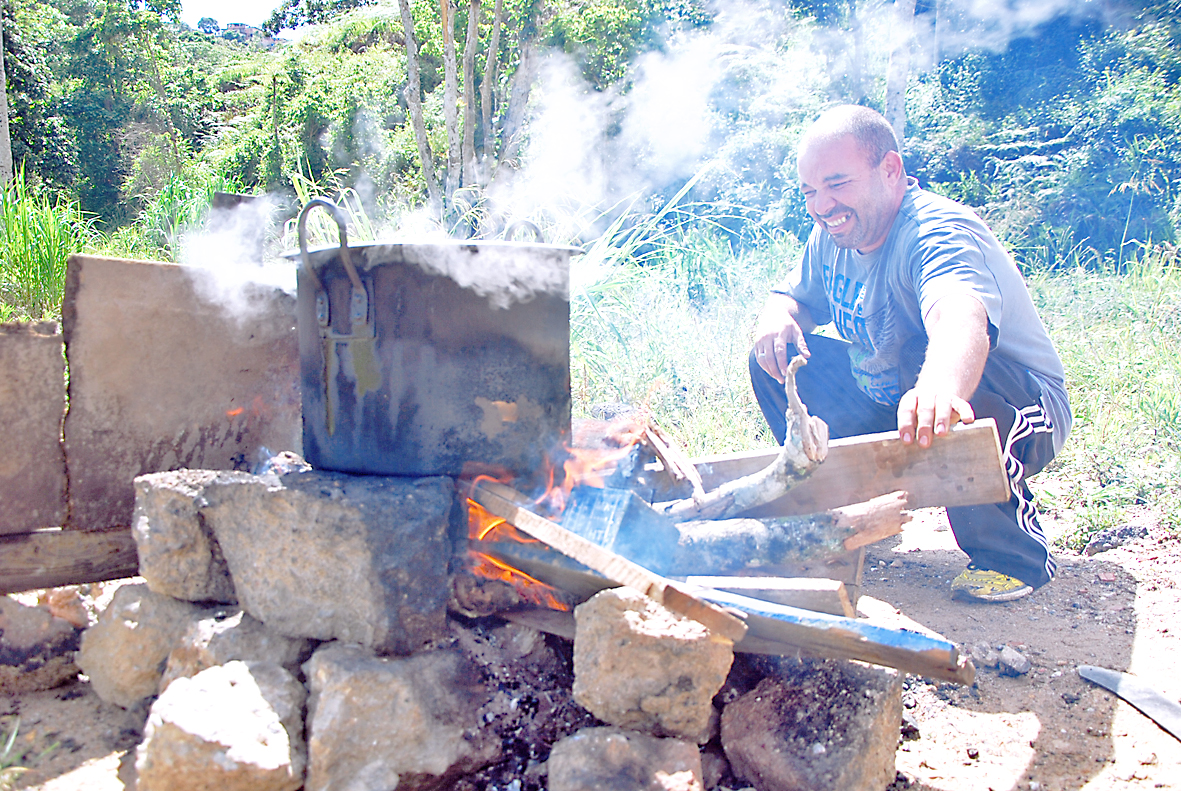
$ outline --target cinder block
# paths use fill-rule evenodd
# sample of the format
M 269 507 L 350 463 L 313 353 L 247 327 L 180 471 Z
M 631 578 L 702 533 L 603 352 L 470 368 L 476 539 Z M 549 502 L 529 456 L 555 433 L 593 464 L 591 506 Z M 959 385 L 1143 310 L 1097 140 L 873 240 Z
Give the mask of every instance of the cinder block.
M 66 512 L 66 473 L 61 441 L 62 418 L 65 406 L 65 385 L 62 337 L 55 322 L 0 324 L 0 417 L 0 428 L 4 435 L 4 451 L 0 456 L 0 534 L 17 533 L 64 524 Z
M 69 410 L 64 427 L 65 452 L 70 473 L 69 525 L 90 530 L 131 524 L 134 501 L 133 479 L 140 474 L 186 468 L 247 470 L 258 461 L 260 448 L 300 451 L 301 428 L 298 352 L 294 297 L 274 288 L 258 286 L 234 299 L 232 309 L 220 303 L 205 280 L 212 276 L 203 269 L 161 263 L 74 255 L 69 259 L 62 324 L 70 366 Z

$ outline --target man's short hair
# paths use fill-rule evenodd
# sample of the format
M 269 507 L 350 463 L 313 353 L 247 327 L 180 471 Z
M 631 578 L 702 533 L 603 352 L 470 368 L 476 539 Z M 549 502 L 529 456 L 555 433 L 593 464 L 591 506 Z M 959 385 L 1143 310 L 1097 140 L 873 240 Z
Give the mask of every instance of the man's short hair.
M 859 147 L 865 153 L 871 166 L 879 165 L 889 151 L 900 151 L 892 126 L 884 117 L 873 109 L 857 105 L 840 105 L 824 111 L 805 132 L 800 141 L 798 151 L 802 152 L 808 144 L 824 140 L 834 140 L 849 135 L 853 136 Z

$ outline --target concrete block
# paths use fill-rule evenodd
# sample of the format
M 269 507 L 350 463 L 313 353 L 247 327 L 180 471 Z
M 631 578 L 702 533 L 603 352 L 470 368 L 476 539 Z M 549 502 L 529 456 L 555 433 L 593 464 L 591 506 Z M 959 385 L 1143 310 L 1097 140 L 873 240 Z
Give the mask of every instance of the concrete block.
M 187 601 L 237 602 L 233 582 L 220 548 L 201 512 L 205 485 L 216 478 L 217 472 L 210 470 L 184 470 L 141 475 L 135 479 L 135 506 L 132 528 L 138 552 L 140 574 L 152 591 Z
M 902 716 L 901 677 L 895 670 L 834 660 L 801 664 L 789 672 L 762 679 L 754 689 L 726 706 L 722 714 L 721 741 L 734 774 L 762 791 L 883 791 L 896 776 L 894 759 Z
M 674 739 L 664 739 L 612 727 L 584 729 L 560 741 L 553 747 L 548 762 L 548 791 L 700 791 L 704 788 L 700 756 L 696 744 Z
M 318 650 L 304 666 L 310 692 L 308 703 L 308 763 L 307 791 L 342 789 L 353 791 L 410 791 L 449 787 L 449 781 L 496 761 L 500 755 L 500 739 L 490 730 L 481 728 L 480 710 L 492 695 L 481 683 L 477 666 L 451 649 L 428 652 L 404 659 L 383 659 L 356 645 L 329 643 Z
M 174 646 L 192 623 L 210 615 L 211 610 L 154 593 L 144 583 L 121 586 L 95 624 L 83 633 L 76 663 L 89 678 L 92 688 L 104 701 L 129 708 L 156 694 L 167 659 Z
M 289 672 L 274 664 L 233 661 L 223 666 L 210 667 L 191 678 L 180 679 L 163 692 L 151 707 L 144 738 L 136 753 L 137 791 L 294 791 L 302 786 L 306 759 L 302 715 L 306 690 Z
M 66 472 L 61 440 L 61 428 L 65 405 L 65 383 L 62 338 L 54 322 L 0 324 L 0 425 L 4 429 L 5 451 L 0 456 L 0 534 L 25 532 L 39 528 L 63 525 L 66 517 Z
M 7 596 L 0 596 L 0 694 L 13 695 L 53 688 L 75 677 L 78 673 L 75 657 L 81 631 L 68 621 L 54 616 L 48 609 L 27 606 Z
M 191 623 L 170 653 L 158 688 L 162 691 L 178 678 L 192 677 L 206 669 L 233 661 L 264 662 L 280 666 L 293 674 L 297 673 L 300 665 L 310 655 L 310 642 L 304 639 L 290 638 L 278 634 L 244 612 L 238 611 L 223 617 L 210 617 Z
M 440 477 L 415 479 L 350 475 L 314 471 L 277 477 L 223 472 L 205 486 L 202 514 L 214 533 L 228 564 L 241 608 L 279 634 L 323 640 L 336 639 L 368 646 L 383 654 L 408 654 L 446 635 L 446 605 L 450 590 L 447 567 L 453 551 L 447 534 L 453 499 L 453 481 Z
M 183 468 L 246 470 L 258 461 L 260 448 L 299 451 L 301 430 L 298 356 L 294 298 L 276 289 L 258 287 L 236 303 L 236 314 L 216 303 L 206 270 L 167 264 L 76 255 L 69 258 L 63 307 L 63 326 L 70 368 L 69 411 L 64 424 L 64 445 L 70 473 L 69 524 L 86 529 L 131 525 L 134 498 L 133 479 L 142 474 Z
M 703 743 L 710 737 L 710 721 L 713 714 L 712 699 L 724 683 L 733 659 L 732 645 L 696 621 L 674 614 L 645 596 L 625 587 L 602 591 L 575 609 L 576 627 L 574 646 L 574 698 L 603 722 L 659 736 L 671 736 Z

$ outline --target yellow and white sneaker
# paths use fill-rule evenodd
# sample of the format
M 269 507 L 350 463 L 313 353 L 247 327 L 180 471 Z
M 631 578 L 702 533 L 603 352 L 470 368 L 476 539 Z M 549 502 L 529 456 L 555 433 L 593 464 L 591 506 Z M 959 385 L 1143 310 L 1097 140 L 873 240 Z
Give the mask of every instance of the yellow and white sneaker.
M 1031 593 L 1034 588 L 1018 579 L 992 570 L 981 569 L 970 563 L 967 568 L 956 577 L 951 584 L 952 598 L 989 603 L 1001 603 L 1021 598 Z

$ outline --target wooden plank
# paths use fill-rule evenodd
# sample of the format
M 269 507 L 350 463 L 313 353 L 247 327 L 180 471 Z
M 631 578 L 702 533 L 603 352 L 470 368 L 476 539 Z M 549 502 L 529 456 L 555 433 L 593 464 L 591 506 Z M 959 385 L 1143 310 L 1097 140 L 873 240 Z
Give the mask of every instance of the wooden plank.
M 802 609 L 854 618 L 856 613 L 844 583 L 837 580 L 817 578 L 795 578 L 750 576 L 688 576 L 685 581 L 687 585 L 704 587 L 742 595 L 761 600 Z
M 1006 501 L 1011 494 L 1001 461 L 1001 449 L 994 419 L 980 419 L 969 425 L 959 425 L 944 437 L 937 438 L 929 449 L 903 444 L 892 431 L 831 441 L 825 463 L 781 499 L 748 511 L 742 516 L 765 517 L 814 513 L 860 502 L 898 490 L 908 492 L 908 508 L 969 505 Z M 697 459 L 695 463 L 707 490 L 765 467 L 778 455 L 773 449 Z
M 473 485 L 470 497 L 491 513 L 502 518 L 524 532 L 614 581 L 637 590 L 673 611 L 698 621 L 715 633 L 736 641 L 747 632 L 743 621 L 719 607 L 703 601 L 683 591 L 672 582 L 563 528 L 559 525 L 526 509 L 529 501 L 509 487 L 490 481 L 481 481 Z
M 971 660 L 959 656 L 955 646 L 936 634 L 890 629 L 862 620 L 812 613 L 817 618 L 809 619 L 807 611 L 797 611 L 802 616 L 793 624 L 752 614 L 750 632 L 733 647 L 736 652 L 778 655 L 806 654 L 811 656 L 853 659 L 893 667 L 930 678 L 970 685 L 976 675 Z M 515 608 L 497 614 L 507 620 L 568 639 L 574 640 L 576 624 L 573 613 L 524 608 Z
M 97 532 L 51 529 L 16 535 L 0 536 L 0 594 L 123 578 L 138 575 L 138 555 L 130 527 Z
M 765 602 L 730 593 L 697 589 L 697 595 L 710 601 L 746 613 L 747 634 L 734 649 L 754 653 L 787 654 L 799 651 L 816 656 L 858 660 L 886 666 L 936 679 L 971 685 L 975 676 L 975 669 L 969 658 L 960 655 L 955 645 L 943 638 L 907 630 L 886 627 L 859 619 L 843 617 Z

